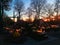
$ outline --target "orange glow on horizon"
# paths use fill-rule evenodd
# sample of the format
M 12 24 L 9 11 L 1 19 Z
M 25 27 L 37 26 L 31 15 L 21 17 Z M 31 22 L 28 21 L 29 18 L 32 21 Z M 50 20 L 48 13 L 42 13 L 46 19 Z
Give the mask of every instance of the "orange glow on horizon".
M 52 16 L 50 17 L 53 19 L 56 17 Z
M 11 20 L 14 20 L 12 21 L 17 22 L 17 18 L 13 19 L 15 18 L 11 18 Z
M 46 21 L 44 22 L 49 22 L 50 21 L 49 17 L 48 19 L 46 18 L 42 20 Z
M 34 18 L 32 17 L 30 17 L 30 21 L 33 22 L 34 20 Z
M 48 19 L 44 19 L 45 23 L 47 20 Z
M 17 18 L 16 17 L 14 22 L 17 22 Z
M 60 16 L 57 18 L 60 19 Z
M 50 22 L 48 21 L 54 20 L 52 21 L 56 20 L 56 16 L 51 16 L 49 17 L 39 17 L 39 19 L 42 19 L 46 22 Z M 34 17 L 34 16 L 29 17 L 27 16 L 23 16 L 22 15 L 21 20 L 25 21 L 29 21 L 30 20 L 32 22 L 33 22 L 35 18 Z M 15 21 L 12 17 L 11 20 L 14 20 L 12 21 L 17 22 L 17 18 L 15 18 Z M 58 19 L 60 19 L 60 16 L 58 16 Z M 29 18 L 30 18 L 31 19 L 29 19 Z

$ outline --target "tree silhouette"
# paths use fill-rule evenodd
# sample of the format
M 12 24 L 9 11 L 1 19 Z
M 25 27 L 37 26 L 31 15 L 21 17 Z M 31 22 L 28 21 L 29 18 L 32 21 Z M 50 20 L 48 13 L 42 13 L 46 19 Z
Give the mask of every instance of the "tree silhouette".
M 55 0 L 55 11 L 57 14 L 57 20 L 58 18 L 59 13 L 58 15 L 60 7 L 59 3 L 60 5 L 60 0 Z
M 15 11 L 19 14 L 18 16 L 18 20 L 19 22 L 21 15 L 22 10 L 23 12 L 24 2 L 23 4 L 22 0 L 16 0 L 14 6 Z
M 1 10 L 0 21 L 0 27 L 2 31 L 3 29 L 3 20 L 4 10 L 10 10 L 10 2 L 13 0 L 0 0 L 0 4 Z
M 46 2 L 46 0 L 31 0 L 31 6 L 36 12 L 38 16 L 39 19 L 40 13 L 42 8 Z
M 43 9 L 47 14 L 47 15 L 50 19 L 50 16 L 53 16 L 54 11 L 53 4 L 46 4 Z

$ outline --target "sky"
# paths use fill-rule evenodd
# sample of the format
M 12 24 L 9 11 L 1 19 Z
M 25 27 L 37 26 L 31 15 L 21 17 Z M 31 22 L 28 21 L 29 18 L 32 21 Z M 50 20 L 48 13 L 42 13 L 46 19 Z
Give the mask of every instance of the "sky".
M 9 11 L 5 11 L 8 16 L 13 16 L 13 8 L 14 0 L 13 0 L 10 7 L 11 7 L 11 10 Z M 25 7 L 23 8 L 27 9 L 27 6 L 28 8 L 30 4 L 30 0 L 23 0 L 24 4 Z
M 15 0 L 13 0 L 11 4 L 11 10 L 9 11 L 5 11 L 8 16 L 12 17 L 13 15 L 13 5 Z M 23 8 L 27 9 L 29 6 L 31 1 L 29 0 L 22 0 L 24 3 L 25 7 Z M 48 4 L 49 3 L 53 4 L 54 0 L 48 0 Z

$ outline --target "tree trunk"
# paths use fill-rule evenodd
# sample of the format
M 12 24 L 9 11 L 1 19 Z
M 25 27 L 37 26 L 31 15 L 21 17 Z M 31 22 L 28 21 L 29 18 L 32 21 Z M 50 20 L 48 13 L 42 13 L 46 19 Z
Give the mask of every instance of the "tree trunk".
M 18 15 L 17 21 L 20 21 L 20 11 L 19 13 L 19 17 Z
M 3 30 L 3 15 L 4 11 L 2 3 L 1 2 L 0 8 L 1 6 L 0 12 L 1 10 L 0 14 L 1 12 L 0 19 L 0 34 Z
M 15 11 L 13 11 L 13 19 L 15 22 Z

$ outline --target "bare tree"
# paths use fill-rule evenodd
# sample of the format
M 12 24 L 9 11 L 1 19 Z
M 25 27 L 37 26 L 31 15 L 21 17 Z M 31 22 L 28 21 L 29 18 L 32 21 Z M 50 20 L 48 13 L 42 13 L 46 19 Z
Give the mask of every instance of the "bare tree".
M 59 12 L 60 2 L 60 0 L 55 0 L 55 11 L 57 14 L 57 19 L 58 17 L 59 13 L 58 15 Z
M 0 0 L 0 4 L 2 13 L 2 16 L 4 14 L 4 10 L 10 10 L 11 9 L 10 6 L 10 2 L 13 0 Z
M 48 14 L 46 14 L 50 19 L 50 16 L 53 16 L 54 11 L 53 4 L 46 4 L 43 8 L 44 12 Z
M 34 10 L 35 10 L 39 18 L 40 14 L 42 8 L 46 2 L 46 0 L 31 0 L 31 6 L 33 9 Z
M 29 8 L 27 9 L 28 13 L 27 11 L 28 14 L 29 20 L 32 14 L 32 12 L 31 8 Z
M 15 11 L 13 9 L 13 19 L 15 22 Z
M 20 20 L 22 9 L 23 11 L 24 4 L 22 0 L 15 0 L 15 4 L 14 5 L 15 11 L 19 14 L 18 19 L 19 20 Z

